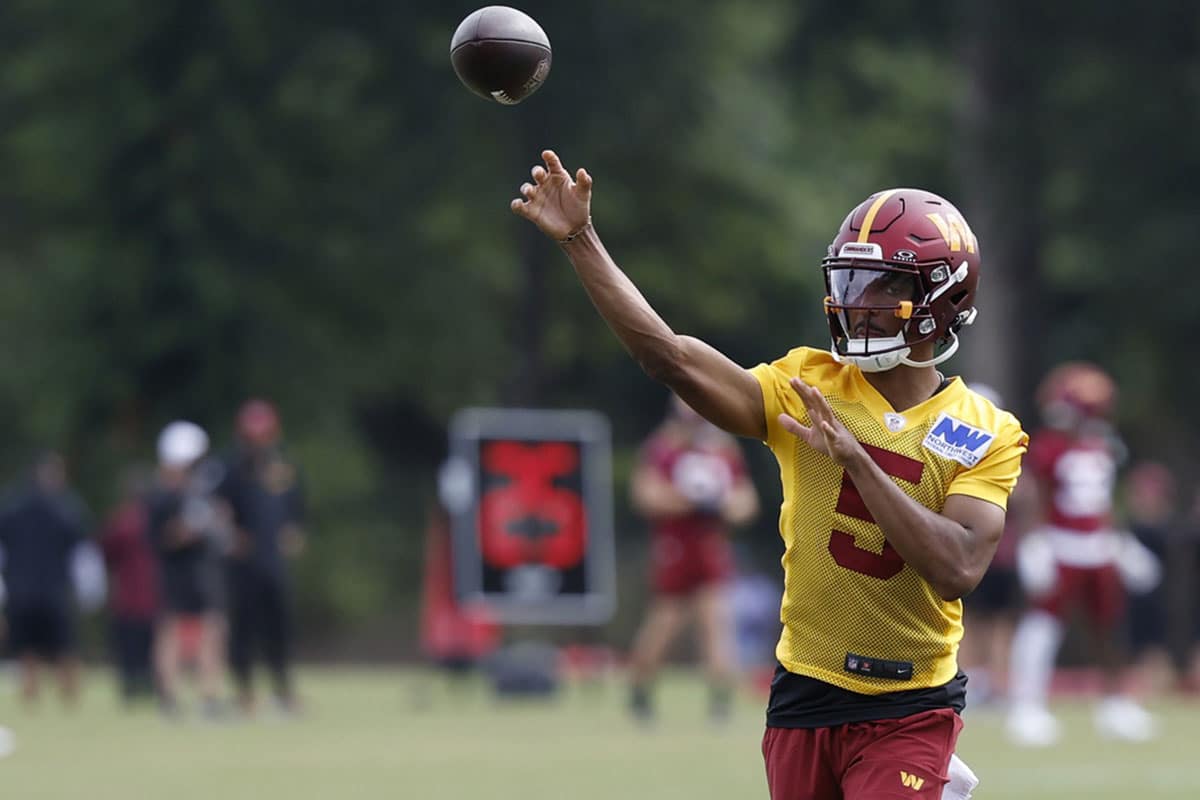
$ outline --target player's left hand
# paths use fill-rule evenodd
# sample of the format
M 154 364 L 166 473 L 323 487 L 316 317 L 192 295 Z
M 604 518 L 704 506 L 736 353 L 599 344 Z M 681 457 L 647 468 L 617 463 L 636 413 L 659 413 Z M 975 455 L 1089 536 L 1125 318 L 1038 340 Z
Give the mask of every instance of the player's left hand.
M 807 427 L 788 414 L 779 414 L 779 421 L 781 426 L 814 449 L 828 456 L 843 467 L 847 466 L 864 452 L 856 439 L 836 417 L 824 396 L 816 389 L 797 377 L 790 379 L 790 385 L 800 398 L 813 425 Z
M 553 150 L 546 150 L 541 153 L 546 167 L 539 165 L 533 167 L 531 173 L 534 183 L 523 183 L 520 188 L 521 198 L 512 199 L 510 207 L 513 212 L 535 223 L 545 234 L 558 241 L 580 231 L 590 220 L 590 205 L 593 182 L 591 176 L 583 168 L 577 169 L 574 180 Z

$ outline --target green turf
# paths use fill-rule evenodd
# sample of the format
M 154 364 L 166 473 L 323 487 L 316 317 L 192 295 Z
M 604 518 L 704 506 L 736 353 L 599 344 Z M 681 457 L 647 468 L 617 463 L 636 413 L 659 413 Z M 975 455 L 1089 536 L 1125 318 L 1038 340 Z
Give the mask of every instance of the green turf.
M 690 675 L 675 675 L 660 685 L 660 723 L 652 730 L 637 729 L 623 714 L 620 684 L 567 690 L 557 703 L 496 703 L 477 683 L 453 693 L 410 672 L 308 671 L 301 682 L 309 709 L 300 721 L 262 720 L 224 724 L 166 723 L 148 711 L 128 715 L 115 708 L 104 674 L 92 675 L 82 708 L 71 715 L 50 702 L 33 714 L 17 708 L 8 685 L 0 693 L 0 721 L 17 732 L 18 752 L 0 762 L 0 798 L 20 800 L 125 800 L 145 798 L 179 800 L 411 798 L 415 800 L 649 800 L 766 797 L 759 745 L 762 728 L 762 699 L 745 696 L 729 726 L 716 730 L 705 722 L 702 685 Z M 1017 750 L 1003 742 L 998 717 L 982 711 L 969 714 L 959 751 L 983 778 L 978 800 L 1200 798 L 1200 705 L 1159 703 L 1166 734 L 1151 746 L 1101 742 L 1090 730 L 1086 705 L 1059 706 L 1070 734 L 1064 747 L 1046 751 Z

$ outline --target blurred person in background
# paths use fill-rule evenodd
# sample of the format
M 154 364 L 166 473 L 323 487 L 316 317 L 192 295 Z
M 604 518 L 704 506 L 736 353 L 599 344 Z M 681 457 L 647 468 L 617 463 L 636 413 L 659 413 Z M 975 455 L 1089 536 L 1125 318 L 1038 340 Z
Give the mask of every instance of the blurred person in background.
M 1040 384 L 1036 398 L 1044 426 L 1032 436 L 1026 465 L 1039 493 L 1039 526 L 1021 539 L 1017 564 L 1030 607 L 1021 620 L 1014 636 L 1010 669 L 1011 705 L 1006 730 L 1013 741 L 1026 746 L 1048 746 L 1058 741 L 1062 729 L 1046 705 L 1057 654 L 1066 629 L 1076 609 L 1086 614 L 1093 656 L 1103 672 L 1103 696 L 1095 709 L 1094 724 L 1101 736 L 1140 742 L 1155 736 L 1155 719 L 1124 690 L 1126 656 L 1120 634 L 1126 611 L 1128 589 L 1149 590 L 1158 580 L 1160 568 L 1153 556 L 1130 535 L 1114 528 L 1113 500 L 1118 466 L 1126 453 L 1113 428 L 1117 391 L 1114 380 L 1098 366 L 1082 362 L 1067 362 L 1053 369 Z
M 960 644 L 959 663 L 969 678 L 968 693 L 972 703 L 987 704 L 1005 698 L 1012 637 L 1023 602 L 1016 564 L 1017 541 L 1033 522 L 1036 514 L 1036 492 L 1029 478 L 1018 481 L 1009 500 L 1004 531 L 994 557 L 978 586 L 964 600 L 964 635 Z M 997 391 L 986 384 L 972 383 L 969 387 L 1001 408 L 1002 400 Z
M 232 509 L 235 536 L 227 565 L 230 594 L 231 639 L 229 657 L 238 692 L 238 702 L 243 711 L 251 714 L 255 707 L 252 671 L 255 648 L 259 649 L 271 675 L 276 709 L 284 713 L 298 712 L 298 702 L 290 672 L 292 620 L 290 609 L 289 562 L 305 551 L 304 494 L 299 469 L 282 450 L 282 426 L 275 406 L 266 400 L 254 398 L 243 403 L 236 416 L 236 450 L 228 465 L 221 491 Z
M 153 662 L 154 629 L 159 610 L 159 581 L 157 557 L 150 539 L 148 512 L 146 502 L 149 480 L 137 471 L 129 471 L 122 480 L 120 500 L 104 521 L 99 538 L 112 589 L 110 597 L 110 643 L 123 701 L 128 705 L 140 697 L 153 698 L 157 690 Z
M 75 600 L 73 577 L 76 555 L 86 538 L 86 507 L 70 488 L 64 459 L 57 452 L 45 452 L 35 459 L 29 480 L 9 496 L 0 511 L 0 549 L 3 553 L 3 575 L 6 591 L 6 615 L 10 650 L 19 661 L 21 696 L 30 705 L 39 698 L 41 666 L 54 666 L 62 699 L 71 706 L 78 700 L 79 672 L 75 638 Z
M 782 588 L 777 577 L 757 567 L 748 548 L 735 548 L 736 573 L 729 588 L 729 603 L 733 627 L 738 669 L 755 689 L 769 687 L 775 664 L 774 652 L 780 633 L 779 600 Z
M 642 445 L 631 484 L 632 506 L 648 520 L 651 530 L 652 601 L 634 641 L 630 657 L 631 711 L 643 722 L 655 716 L 650 689 L 670 645 L 693 617 L 697 624 L 703 659 L 710 687 L 710 716 L 717 722 L 729 716 L 735 669 L 735 653 L 727 587 L 734 573 L 734 558 L 729 536 L 731 528 L 749 523 L 759 510 L 758 498 L 736 439 L 703 418 L 676 395 L 671 396 L 667 417 Z
M 1162 463 L 1142 460 L 1130 469 L 1125 481 L 1125 507 L 1131 533 L 1164 567 L 1164 572 L 1174 572 L 1174 550 L 1177 545 L 1176 482 L 1170 470 Z M 1142 685 L 1153 691 L 1161 691 L 1172 687 L 1184 675 L 1184 665 L 1174 663 L 1169 645 L 1168 625 L 1171 614 L 1167 603 L 1168 583 L 1166 576 L 1150 591 L 1130 596 L 1128 620 L 1130 652 Z
M 1182 633 L 1180 647 L 1184 668 L 1182 689 L 1187 693 L 1200 695 L 1200 581 L 1194 577 L 1200 573 L 1200 489 L 1197 489 L 1184 527 L 1185 537 L 1181 543 L 1184 553 L 1175 567 L 1184 574 L 1184 579 L 1177 582 L 1176 586 L 1180 588 L 1181 627 Z
M 221 476 L 213 472 L 217 462 L 203 460 L 210 443 L 206 432 L 195 423 L 179 420 L 165 426 L 157 442 L 159 464 L 156 479 L 148 499 L 149 535 L 157 554 L 163 607 L 156 633 L 154 657 L 158 678 L 162 711 L 171 718 L 182 713 L 179 694 L 185 664 L 194 664 L 203 715 L 213 720 L 224 715 L 223 692 L 226 631 L 223 578 L 220 559 L 229 539 L 228 511 L 214 493 Z
M 6 589 L 3 578 L 3 555 L 2 548 L 0 548 L 0 661 L 4 660 L 7 643 L 7 621 L 3 613 L 6 599 Z M 0 759 L 8 756 L 15 748 L 15 737 L 10 729 L 0 725 Z
M 498 649 L 503 629 L 482 604 L 464 605 L 455 597 L 450 516 L 439 501 L 430 504 L 426 523 L 422 590 L 420 610 L 420 634 L 422 651 L 430 662 L 452 677 L 463 677 Z M 428 686 L 421 685 L 415 700 L 420 705 L 428 705 L 431 695 Z

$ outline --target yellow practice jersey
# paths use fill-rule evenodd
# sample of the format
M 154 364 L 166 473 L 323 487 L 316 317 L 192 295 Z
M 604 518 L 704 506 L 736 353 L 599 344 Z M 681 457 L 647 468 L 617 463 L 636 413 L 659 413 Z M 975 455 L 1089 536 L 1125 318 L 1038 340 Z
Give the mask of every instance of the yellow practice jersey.
M 779 522 L 784 545 L 785 586 L 781 611 L 783 630 L 776 657 L 786 669 L 863 695 L 940 686 L 957 673 L 956 654 L 962 631 L 962 603 L 945 600 L 891 548 L 844 469 L 781 427 L 777 417 L 784 412 L 806 424 L 811 423 L 789 380 L 797 375 L 824 395 L 836 416 L 907 495 L 939 514 L 949 494 L 964 494 L 1004 507 L 1017 479 L 1028 440 L 1015 416 L 998 408 L 956 378 L 930 399 L 897 414 L 855 366 L 839 364 L 828 351 L 799 347 L 771 364 L 760 364 L 751 371 L 762 386 L 768 435 L 766 442 L 778 460 L 784 493 Z

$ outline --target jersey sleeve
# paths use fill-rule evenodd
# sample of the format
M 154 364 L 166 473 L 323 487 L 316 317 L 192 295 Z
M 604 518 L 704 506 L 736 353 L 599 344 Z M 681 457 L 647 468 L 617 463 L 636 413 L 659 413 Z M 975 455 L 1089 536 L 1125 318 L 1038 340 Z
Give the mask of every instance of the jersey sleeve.
M 783 357 L 770 363 L 761 363 L 749 370 L 759 383 L 762 391 L 767 435 L 765 441 L 774 451 L 788 442 L 791 436 L 779 423 L 778 418 L 780 414 L 786 413 L 796 416 L 794 393 L 789 383 L 791 378 L 799 375 L 804 366 L 807 348 L 796 348 Z M 807 417 L 799 417 L 800 421 L 805 422 Z
M 993 447 L 985 458 L 973 467 L 962 471 L 953 479 L 947 491 L 947 495 L 959 494 L 978 498 L 1007 509 L 1007 502 L 1021 472 L 1021 461 L 1028 448 L 1029 438 L 1016 419 L 1007 413 L 997 437 L 998 447 Z

